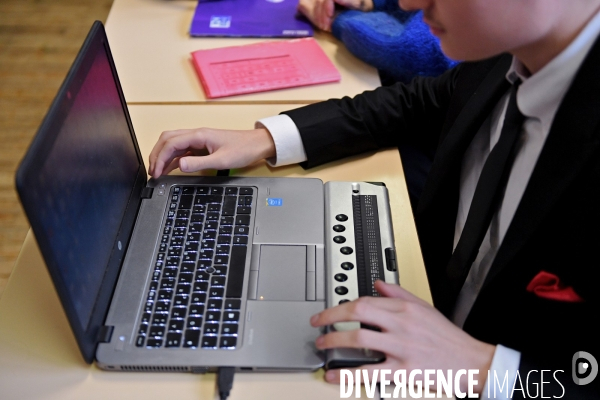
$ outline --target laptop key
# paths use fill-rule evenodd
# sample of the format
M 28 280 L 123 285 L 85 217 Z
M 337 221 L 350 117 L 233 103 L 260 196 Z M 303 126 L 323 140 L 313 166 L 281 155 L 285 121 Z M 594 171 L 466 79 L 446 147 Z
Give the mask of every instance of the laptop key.
M 209 299 L 206 305 L 208 309 L 220 310 L 222 306 L 222 300 L 216 299 Z
M 213 275 L 226 275 L 227 273 L 227 266 L 223 265 L 216 265 L 215 267 L 214 265 L 214 270 Z
M 237 311 L 227 311 L 223 313 L 223 322 L 238 322 L 239 320 L 240 313 Z
M 177 295 L 189 295 L 189 292 L 190 294 L 192 288 L 191 285 L 187 284 L 178 284 L 176 288 L 175 293 Z
M 141 323 L 144 324 L 149 324 L 151 316 L 151 314 L 149 313 L 144 313 L 142 317 Z
M 216 254 L 219 255 L 228 255 L 230 251 L 230 247 L 227 243 L 227 245 L 223 244 L 218 244 L 216 247 Z
M 192 195 L 181 195 L 179 203 L 179 209 L 191 209 L 192 205 L 194 201 L 194 196 Z
M 215 288 L 212 288 L 212 286 L 208 293 L 210 298 L 223 298 L 224 292 L 224 288 L 219 287 Z
M 224 202 L 223 207 L 221 215 L 224 216 L 233 216 L 235 213 L 236 201 L 236 197 L 232 196 L 226 196 Z
M 205 324 L 204 329 L 204 334 L 207 335 L 217 335 L 219 330 L 219 324 Z
M 224 335 L 237 335 L 238 331 L 238 326 L 237 324 L 227 323 L 222 325 L 221 334 Z
M 227 265 L 229 262 L 229 256 L 225 255 L 217 255 L 214 259 L 214 264 L 217 265 Z
M 240 225 L 249 226 L 250 222 L 250 215 L 239 215 L 235 217 L 235 223 L 236 225 Z
M 206 292 L 193 292 L 191 296 L 191 303 L 197 304 L 204 303 L 205 303 L 207 294 Z
M 221 226 L 226 225 L 233 225 L 234 223 L 234 217 L 230 216 L 225 216 L 220 218 L 220 224 Z
M 171 319 L 181 319 L 185 318 L 187 312 L 187 308 L 183 307 L 174 307 L 171 314 Z
M 185 321 L 180 319 L 176 320 L 171 320 L 168 325 L 168 331 L 182 331 L 184 327 L 185 323 Z
M 139 335 L 136 339 L 136 347 L 142 347 L 144 346 L 145 338 L 146 337 Z
M 248 242 L 248 237 L 246 236 L 242 236 L 236 235 L 233 240 L 233 244 L 247 244 Z
M 187 328 L 190 329 L 200 329 L 200 328 L 202 324 L 202 317 L 198 316 L 194 316 L 192 317 L 188 317 L 187 324 Z
M 251 207 L 243 206 L 238 206 L 237 209 L 237 214 L 250 214 L 251 212 Z
M 176 347 L 180 347 L 181 343 L 182 334 L 177 332 L 169 332 L 167 335 L 165 343 L 165 347 L 170 348 Z
M 239 299 L 229 299 L 229 298 L 225 300 L 225 304 L 224 308 L 227 310 L 240 310 L 241 306 L 241 300 Z
M 146 324 L 141 324 L 138 330 L 138 335 L 146 335 L 148 329 L 148 325 Z
M 218 221 L 207 221 L 204 229 L 205 231 L 209 230 L 213 231 L 218 229 L 218 225 L 219 225 Z
M 229 275 L 227 285 L 227 298 L 241 298 L 242 294 L 247 249 L 247 245 L 236 245 L 232 246 L 231 259 L 229 265 Z
M 147 347 L 150 347 L 157 348 L 162 346 L 162 339 L 160 338 L 149 338 L 146 343 Z
M 211 279 L 211 287 L 223 287 L 225 284 L 226 278 L 223 276 L 212 276 Z
M 202 339 L 201 343 L 201 347 L 204 348 L 217 348 L 217 337 L 215 336 L 204 336 Z
M 190 316 L 202 316 L 204 313 L 204 305 L 200 304 L 191 304 L 189 308 L 189 312 Z
M 237 339 L 237 337 L 233 336 L 222 336 L 220 340 L 220 348 L 230 349 L 235 348 Z
M 170 302 L 168 301 L 157 301 L 156 303 L 155 312 L 169 312 L 170 308 Z
M 154 326 L 154 325 L 150 327 L 149 334 L 150 337 L 160 337 L 164 336 L 165 328 L 164 326 Z
M 206 313 L 206 323 L 217 323 L 220 321 L 221 313 L 220 311 L 209 311 L 207 312 Z
M 185 331 L 185 332 L 183 344 L 183 347 L 189 348 L 193 348 L 198 347 L 199 342 L 200 338 L 200 330 L 189 330 L 189 329 Z

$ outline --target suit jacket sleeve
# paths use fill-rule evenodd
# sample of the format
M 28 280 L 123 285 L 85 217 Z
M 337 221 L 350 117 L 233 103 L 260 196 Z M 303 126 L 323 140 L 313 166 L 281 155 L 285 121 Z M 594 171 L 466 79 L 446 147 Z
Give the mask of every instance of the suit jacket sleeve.
M 417 78 L 408 85 L 398 84 L 369 91 L 352 98 L 333 99 L 285 112 L 294 122 L 299 129 L 308 160 L 301 164 L 304 168 L 311 168 L 329 162 L 356 154 L 374 150 L 384 147 L 392 147 L 402 143 L 409 143 L 428 151 L 436 148 L 460 67 L 459 66 L 435 78 Z

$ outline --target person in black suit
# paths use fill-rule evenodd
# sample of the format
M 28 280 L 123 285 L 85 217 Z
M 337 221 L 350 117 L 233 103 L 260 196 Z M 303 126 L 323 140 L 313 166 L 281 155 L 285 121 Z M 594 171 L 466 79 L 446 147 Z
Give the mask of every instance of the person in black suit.
M 267 157 L 276 165 L 283 159 L 300 161 L 307 168 L 365 151 L 407 143 L 436 154 L 416 212 L 416 223 L 435 308 L 400 288 L 377 282 L 381 298 L 364 298 L 323 311 L 310 320 L 315 327 L 340 321 L 355 320 L 381 328 L 380 332 L 365 330 L 331 333 L 318 338 L 316 347 L 364 347 L 386 352 L 386 362 L 365 369 L 479 369 L 478 392 L 485 393 L 486 371 L 509 372 L 513 398 L 532 397 L 543 387 L 543 396 L 562 398 L 600 398 L 600 378 L 581 386 L 571 378 L 573 354 L 582 350 L 600 358 L 597 326 L 599 307 L 600 258 L 595 247 L 600 241 L 600 50 L 600 0 L 504 0 L 400 0 L 404 9 L 423 9 L 424 17 L 449 57 L 466 61 L 437 78 L 417 78 L 408 85 L 385 87 L 350 98 L 331 100 L 286 112 L 274 122 L 266 120 L 251 132 L 204 129 L 164 132 L 150 155 L 150 175 L 157 177 L 176 168 L 189 172 L 207 168 L 237 168 Z M 461 240 L 471 240 L 470 230 L 486 191 L 488 169 L 494 169 L 494 148 L 505 142 L 504 126 L 515 126 L 518 134 L 506 152 L 508 167 L 495 173 L 501 183 L 493 187 L 492 206 L 472 257 L 456 267 Z M 287 130 L 291 121 L 301 155 L 288 158 L 279 129 Z M 326 380 L 339 381 L 338 371 L 327 371 Z M 520 115 L 518 124 L 508 117 Z

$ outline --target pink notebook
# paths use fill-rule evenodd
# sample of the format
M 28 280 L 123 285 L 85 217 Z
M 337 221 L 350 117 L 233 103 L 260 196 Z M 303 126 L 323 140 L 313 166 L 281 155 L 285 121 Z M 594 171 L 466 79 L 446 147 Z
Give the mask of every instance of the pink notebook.
M 281 41 L 271 41 L 248 45 L 227 47 L 207 50 L 200 50 L 192 53 L 192 60 L 198 74 L 207 98 L 214 98 L 286 88 L 340 81 L 340 74 L 318 44 L 313 38 L 304 38 Z

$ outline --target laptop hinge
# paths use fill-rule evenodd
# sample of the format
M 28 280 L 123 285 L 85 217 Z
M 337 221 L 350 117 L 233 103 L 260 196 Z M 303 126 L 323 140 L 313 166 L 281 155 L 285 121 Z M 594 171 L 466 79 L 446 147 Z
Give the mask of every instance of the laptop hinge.
M 114 330 L 114 326 L 102 326 L 99 331 L 98 333 L 97 342 L 100 343 L 109 343 L 111 339 Z
M 151 187 L 146 187 L 142 189 L 141 194 L 141 198 L 144 199 L 148 199 L 152 198 L 153 190 L 153 188 Z

